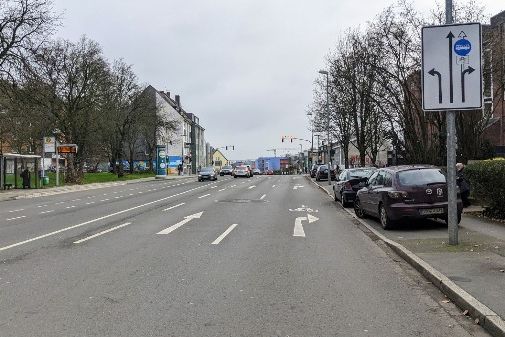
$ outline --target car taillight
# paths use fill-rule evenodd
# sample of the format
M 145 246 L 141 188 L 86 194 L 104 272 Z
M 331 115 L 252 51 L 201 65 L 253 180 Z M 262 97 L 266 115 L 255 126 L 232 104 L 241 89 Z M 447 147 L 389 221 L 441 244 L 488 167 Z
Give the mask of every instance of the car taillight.
M 351 186 L 350 182 L 346 182 L 344 185 L 344 190 L 352 190 L 352 184 Z
M 388 194 L 389 197 L 393 199 L 404 199 L 408 198 L 408 193 L 404 191 L 389 191 Z

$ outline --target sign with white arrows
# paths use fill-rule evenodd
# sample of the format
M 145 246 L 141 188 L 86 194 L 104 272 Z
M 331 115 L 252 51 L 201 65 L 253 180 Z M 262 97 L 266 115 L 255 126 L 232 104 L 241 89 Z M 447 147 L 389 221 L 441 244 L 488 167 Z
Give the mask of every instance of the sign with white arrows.
M 422 82 L 423 110 L 428 111 L 478 109 L 482 109 L 482 79 L 481 54 L 482 50 L 481 33 L 481 25 L 477 23 L 461 24 L 422 27 Z
M 304 237 L 305 239 L 305 233 L 303 228 L 302 221 L 307 221 L 307 219 L 309 223 L 312 223 L 319 220 L 320 219 L 316 217 L 311 215 L 312 214 L 307 214 L 307 217 L 299 217 L 295 219 L 295 224 L 294 229 L 293 236 L 298 237 Z
M 194 219 L 198 219 L 202 216 L 203 212 L 201 212 L 191 215 L 185 217 L 185 219 L 176 224 L 169 227 L 157 233 L 157 234 L 164 235 L 168 234 Z

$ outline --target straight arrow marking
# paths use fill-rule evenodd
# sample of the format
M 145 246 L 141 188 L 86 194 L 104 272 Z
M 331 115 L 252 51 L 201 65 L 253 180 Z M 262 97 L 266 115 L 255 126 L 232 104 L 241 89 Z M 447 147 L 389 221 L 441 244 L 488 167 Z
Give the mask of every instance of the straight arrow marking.
M 187 223 L 194 219 L 197 219 L 201 217 L 203 213 L 203 211 L 189 216 L 186 216 L 185 219 L 176 224 L 169 227 L 157 233 L 157 234 L 161 235 L 165 235 L 170 233 Z
M 452 32 L 453 31 L 450 31 L 446 38 L 450 39 L 449 40 L 449 65 L 450 85 L 450 103 L 453 103 L 453 42 L 452 42 L 454 37 L 455 37 Z
M 307 217 L 299 217 L 295 219 L 295 224 L 293 234 L 293 236 L 297 237 L 301 237 L 305 238 L 305 233 L 303 228 L 302 221 L 307 220 Z

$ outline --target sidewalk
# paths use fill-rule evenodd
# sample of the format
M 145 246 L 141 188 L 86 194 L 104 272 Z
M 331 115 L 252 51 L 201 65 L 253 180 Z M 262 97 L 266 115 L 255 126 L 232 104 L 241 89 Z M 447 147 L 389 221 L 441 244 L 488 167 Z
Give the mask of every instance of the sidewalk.
M 0 190 L 0 202 L 9 200 L 26 199 L 74 192 L 98 189 L 103 188 L 117 186 L 121 186 L 129 184 L 139 183 L 158 180 L 161 181 L 183 179 L 194 178 L 194 176 L 188 175 L 183 176 L 168 176 L 163 179 L 155 179 L 155 177 L 144 178 L 114 182 L 96 183 L 77 185 L 70 185 L 59 187 L 55 187 L 40 189 L 26 189 Z
M 492 221 L 472 215 L 480 210 L 479 207 L 474 206 L 464 212 L 460 225 L 459 236 L 460 244 L 456 246 L 448 245 L 448 237 L 447 226 L 441 222 L 428 220 L 414 224 L 405 224 L 394 230 L 383 230 L 378 220 L 369 218 L 359 221 L 367 227 L 388 239 L 402 246 L 429 265 L 435 275 L 438 271 L 464 291 L 459 294 L 454 294 L 452 289 L 446 289 L 444 284 L 437 285 L 445 294 L 457 303 L 459 299 L 451 298 L 455 295 L 465 298 L 464 290 L 495 313 L 488 314 L 498 321 L 498 328 L 494 327 L 490 332 L 496 336 L 505 336 L 505 325 L 503 321 L 505 314 L 505 224 Z M 332 188 L 323 182 L 318 186 L 333 197 Z M 473 317 L 472 310 L 464 300 L 458 303 L 463 310 L 469 310 Z M 491 321 L 490 317 L 486 316 L 478 322 L 490 331 L 483 320 Z M 418 265 L 407 257 L 407 262 L 411 263 L 416 269 L 420 270 Z M 346 208 L 347 212 L 354 216 L 353 208 Z M 432 279 L 426 273 L 430 271 L 422 270 L 422 272 L 428 279 Z M 477 312 L 476 317 L 481 317 Z M 439 279 L 435 276 L 430 275 L 434 278 Z

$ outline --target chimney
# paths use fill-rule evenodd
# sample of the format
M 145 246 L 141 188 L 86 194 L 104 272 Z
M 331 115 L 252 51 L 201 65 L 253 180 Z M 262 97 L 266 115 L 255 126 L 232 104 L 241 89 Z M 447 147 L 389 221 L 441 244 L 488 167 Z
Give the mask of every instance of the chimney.
M 166 94 L 168 97 L 169 99 L 170 97 L 170 92 L 168 91 L 167 90 Z
M 180 95 L 175 95 L 175 99 L 176 105 L 180 108 L 181 108 L 180 99 Z

